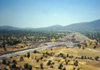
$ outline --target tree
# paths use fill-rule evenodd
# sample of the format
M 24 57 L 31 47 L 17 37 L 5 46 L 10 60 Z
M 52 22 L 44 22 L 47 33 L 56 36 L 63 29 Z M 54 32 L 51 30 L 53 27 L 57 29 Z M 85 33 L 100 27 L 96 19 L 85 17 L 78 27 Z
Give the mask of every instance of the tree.
M 83 51 L 85 48 L 86 47 L 82 47 Z
M 50 68 L 53 68 L 53 66 L 50 66 Z
M 25 63 L 24 66 L 25 69 L 32 70 L 32 65 L 30 65 L 27 63 Z
M 75 70 L 75 68 L 72 69 Z
M 79 47 L 80 50 L 81 46 L 80 44 L 76 45 Z
M 34 50 L 34 53 L 38 53 L 38 51 L 36 50 Z
M 66 61 L 66 66 L 68 63 L 68 61 Z
M 32 70 L 32 65 L 30 65 L 28 66 L 29 70 Z
M 39 59 L 36 59 L 37 62 L 39 62 Z
M 24 66 L 25 69 L 28 69 L 29 64 L 27 63 L 25 63 Z
M 27 53 L 27 57 L 29 58 L 30 57 L 30 53 Z
M 20 61 L 23 61 L 24 60 L 23 57 L 20 57 Z
M 92 47 L 95 49 L 96 47 L 97 46 Z
M 8 66 L 10 63 L 10 61 L 8 61 L 7 64 Z
M 62 69 L 65 70 L 66 70 L 66 68 Z
M 77 70 L 80 70 L 80 68 L 77 68 Z
M 63 56 L 63 59 L 66 59 L 66 56 Z
M 84 59 L 84 56 L 81 56 L 81 59 Z
M 47 65 L 51 65 L 51 61 L 50 59 L 47 63 Z
M 5 59 L 3 61 L 2 59 L 2 64 L 6 65 L 7 63 Z
M 59 56 L 62 57 L 63 57 L 63 53 L 60 53 Z
M 12 63 L 17 64 L 17 61 L 15 60 L 12 61 L 14 62 Z
M 95 59 L 97 62 L 99 58 L 99 56 L 96 56 Z
M 4 51 L 6 51 L 5 40 L 2 44 L 2 46 L 4 49 Z
M 8 70 L 5 66 L 3 70 Z
M 39 58 L 42 60 L 43 58 L 44 57 Z
M 41 69 L 43 69 L 43 63 L 41 63 L 40 66 Z
M 69 54 L 67 54 L 67 57 L 69 57 Z
M 86 59 L 86 56 L 81 56 L 81 59 Z
M 78 66 L 78 62 L 77 59 L 74 63 L 75 66 Z
M 58 69 L 62 69 L 63 65 L 61 63 L 58 67 Z
M 16 64 L 14 64 L 13 63 L 12 68 L 16 68 Z

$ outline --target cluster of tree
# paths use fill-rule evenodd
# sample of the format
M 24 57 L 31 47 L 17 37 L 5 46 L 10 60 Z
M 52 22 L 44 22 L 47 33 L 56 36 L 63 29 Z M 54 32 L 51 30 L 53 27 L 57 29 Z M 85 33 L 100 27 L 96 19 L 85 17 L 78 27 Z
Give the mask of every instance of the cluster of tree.
M 30 65 L 27 63 L 25 63 L 24 66 L 24 68 L 28 70 L 32 70 L 32 65 Z
M 56 39 L 56 40 L 60 38 L 62 38 L 63 34 L 59 34 L 56 32 L 49 32 L 45 33 L 47 32 L 43 32 L 29 31 L 23 31 L 17 30 L 11 31 L 13 30 L 9 31 L 5 30 L 3 31 L 4 32 L 0 31 L 0 41 L 3 42 L 1 41 L 5 40 L 9 43 L 7 44 L 11 44 L 12 46 L 13 42 L 12 44 L 12 40 L 17 40 L 18 42 L 18 40 L 23 42 L 30 41 L 38 42 L 42 40 L 45 41 L 50 41 L 52 39 Z
M 7 59 L 3 59 L 2 62 L 2 64 L 7 65 L 8 65 L 12 62 L 5 60 Z
M 11 41 L 7 41 L 6 44 L 9 45 L 15 45 L 19 43 L 21 43 L 21 41 L 19 40 L 9 40 Z
M 84 33 L 85 35 L 91 39 L 95 39 L 96 41 L 100 43 L 100 33 L 98 32 L 92 33 L 94 32 L 90 32 L 88 33 Z

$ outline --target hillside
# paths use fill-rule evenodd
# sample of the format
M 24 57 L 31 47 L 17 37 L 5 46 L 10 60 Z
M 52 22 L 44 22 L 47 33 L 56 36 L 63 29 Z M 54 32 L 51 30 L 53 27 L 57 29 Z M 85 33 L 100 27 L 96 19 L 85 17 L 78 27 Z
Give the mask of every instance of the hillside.
M 21 29 L 21 28 L 10 26 L 0 26 L 0 30 L 17 30 Z
M 67 26 L 64 27 L 64 29 L 72 31 L 85 31 L 90 32 L 94 31 L 95 32 L 99 32 L 100 30 L 100 20 L 97 20 L 90 22 L 78 23 Z
M 39 28 L 33 28 L 35 27 L 31 28 L 20 28 L 9 26 L 0 26 L 0 30 L 20 30 L 18 29 L 22 30 L 26 30 L 37 31 L 70 31 L 83 32 L 100 32 L 100 20 L 94 20 L 96 21 L 87 22 L 77 23 L 66 26 L 57 25 L 45 27 Z

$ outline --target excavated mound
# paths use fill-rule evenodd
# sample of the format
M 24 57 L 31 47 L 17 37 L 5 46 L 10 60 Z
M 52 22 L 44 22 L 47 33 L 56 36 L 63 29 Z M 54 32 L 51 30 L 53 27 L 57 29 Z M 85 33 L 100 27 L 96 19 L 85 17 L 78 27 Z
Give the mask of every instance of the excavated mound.
M 75 33 L 68 34 L 68 35 L 61 39 L 61 41 L 66 42 L 65 44 L 68 46 L 73 47 L 78 44 L 80 43 L 84 43 L 88 40 L 90 39 L 82 34 L 78 33 L 75 32 Z
M 64 41 L 70 41 L 74 43 L 83 43 L 87 40 L 90 39 L 82 34 L 78 33 L 72 33 L 68 35 L 61 39 Z

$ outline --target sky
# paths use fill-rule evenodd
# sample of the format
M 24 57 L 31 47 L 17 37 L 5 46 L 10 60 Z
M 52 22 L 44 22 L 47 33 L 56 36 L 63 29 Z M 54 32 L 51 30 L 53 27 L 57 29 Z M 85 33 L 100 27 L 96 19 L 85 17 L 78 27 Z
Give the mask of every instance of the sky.
M 0 26 L 6 26 L 4 25 L 11 26 L 19 27 L 23 28 L 28 27 L 34 28 L 45 27 L 55 25 L 60 25 L 64 26 L 69 25 L 74 23 L 85 22 L 91 21 L 95 20 L 100 19 L 100 0 L 0 0 Z

